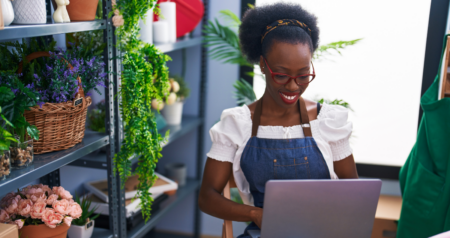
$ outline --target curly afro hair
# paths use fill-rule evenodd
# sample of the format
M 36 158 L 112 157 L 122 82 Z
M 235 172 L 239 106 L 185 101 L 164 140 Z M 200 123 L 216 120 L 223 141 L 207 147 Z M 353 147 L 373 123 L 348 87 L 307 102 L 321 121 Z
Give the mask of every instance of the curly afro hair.
M 289 3 L 276 3 L 247 10 L 244 15 L 242 21 L 239 31 L 239 38 L 242 52 L 250 63 L 258 64 L 260 55 L 265 56 L 273 43 L 275 41 L 290 43 L 294 44 L 301 43 L 308 44 L 312 53 L 317 49 L 319 41 L 319 29 L 317 25 L 317 17 L 304 9 L 299 4 Z M 280 19 L 295 19 L 306 24 L 311 30 L 311 35 L 300 27 L 294 26 L 280 26 L 265 36 L 263 43 L 261 43 L 261 38 L 266 26 Z

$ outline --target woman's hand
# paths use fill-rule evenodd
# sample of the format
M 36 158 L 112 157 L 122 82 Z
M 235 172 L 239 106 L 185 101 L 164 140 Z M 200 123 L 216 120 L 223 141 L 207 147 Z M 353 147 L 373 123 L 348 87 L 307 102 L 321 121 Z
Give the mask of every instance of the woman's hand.
M 261 208 L 257 208 L 255 209 L 250 211 L 250 215 L 252 219 L 252 220 L 261 230 L 262 223 L 263 209 Z

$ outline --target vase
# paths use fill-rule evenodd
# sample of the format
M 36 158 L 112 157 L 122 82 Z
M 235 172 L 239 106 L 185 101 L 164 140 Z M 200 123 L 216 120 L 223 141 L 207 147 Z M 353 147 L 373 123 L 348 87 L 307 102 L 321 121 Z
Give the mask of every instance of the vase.
M 164 117 L 165 118 L 168 125 L 177 125 L 181 124 L 183 107 L 183 102 L 179 102 L 179 101 L 170 105 L 166 105 L 161 111 L 161 113 Z
M 13 169 L 19 169 L 24 168 L 32 164 L 34 160 L 33 145 L 33 141 L 32 139 L 24 142 L 11 142 L 10 150 L 11 154 L 11 165 Z
M 92 235 L 94 228 L 94 219 L 83 226 L 79 226 L 75 225 L 72 224 L 68 231 L 68 238 L 90 238 Z
M 9 176 L 11 168 L 10 153 L 10 151 L 6 150 L 0 150 L 0 180 L 6 179 Z
M 8 26 L 9 25 L 13 22 L 14 18 L 14 12 L 12 4 L 10 0 L 0 0 L 1 7 L 2 11 L 4 26 Z
M 66 238 L 67 236 L 67 232 L 69 228 L 66 224 L 62 224 L 55 227 L 57 228 L 51 228 L 44 224 L 36 225 L 31 225 L 23 226 L 20 230 L 19 228 L 19 233 L 20 237 L 29 238 Z
M 70 0 L 70 4 L 68 5 L 67 6 L 67 10 L 71 21 L 90 21 L 95 20 L 96 14 L 97 9 L 99 0 Z
M 45 0 L 13 0 L 12 3 L 15 15 L 13 23 L 16 24 L 44 24 L 47 22 L 46 5 Z

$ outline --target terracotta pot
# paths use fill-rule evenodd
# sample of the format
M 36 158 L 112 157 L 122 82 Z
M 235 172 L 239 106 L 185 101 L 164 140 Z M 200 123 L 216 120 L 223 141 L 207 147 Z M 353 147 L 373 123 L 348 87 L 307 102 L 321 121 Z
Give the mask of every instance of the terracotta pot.
M 50 228 L 44 224 L 40 224 L 42 225 L 33 225 L 23 226 L 23 228 L 19 230 L 19 233 L 20 237 L 27 238 L 66 238 L 69 227 L 65 224 L 60 225 L 55 228 Z
M 99 0 L 70 0 L 70 4 L 66 7 L 71 21 L 88 21 L 95 20 L 96 13 Z M 57 5 L 56 6 L 55 0 L 52 0 L 53 8 L 55 9 Z

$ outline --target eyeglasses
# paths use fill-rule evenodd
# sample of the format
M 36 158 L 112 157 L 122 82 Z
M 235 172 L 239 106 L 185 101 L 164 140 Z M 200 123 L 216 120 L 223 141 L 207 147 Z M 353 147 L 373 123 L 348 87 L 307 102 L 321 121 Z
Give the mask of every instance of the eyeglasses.
M 297 85 L 305 85 L 310 83 L 316 77 L 315 72 L 313 64 L 311 63 L 313 69 L 313 73 L 311 74 L 307 74 L 295 76 L 296 77 L 287 74 L 272 72 L 265 58 L 263 56 L 265 63 L 268 68 L 275 83 L 280 84 L 284 84 L 282 85 L 289 83 L 293 78 L 294 80 Z

